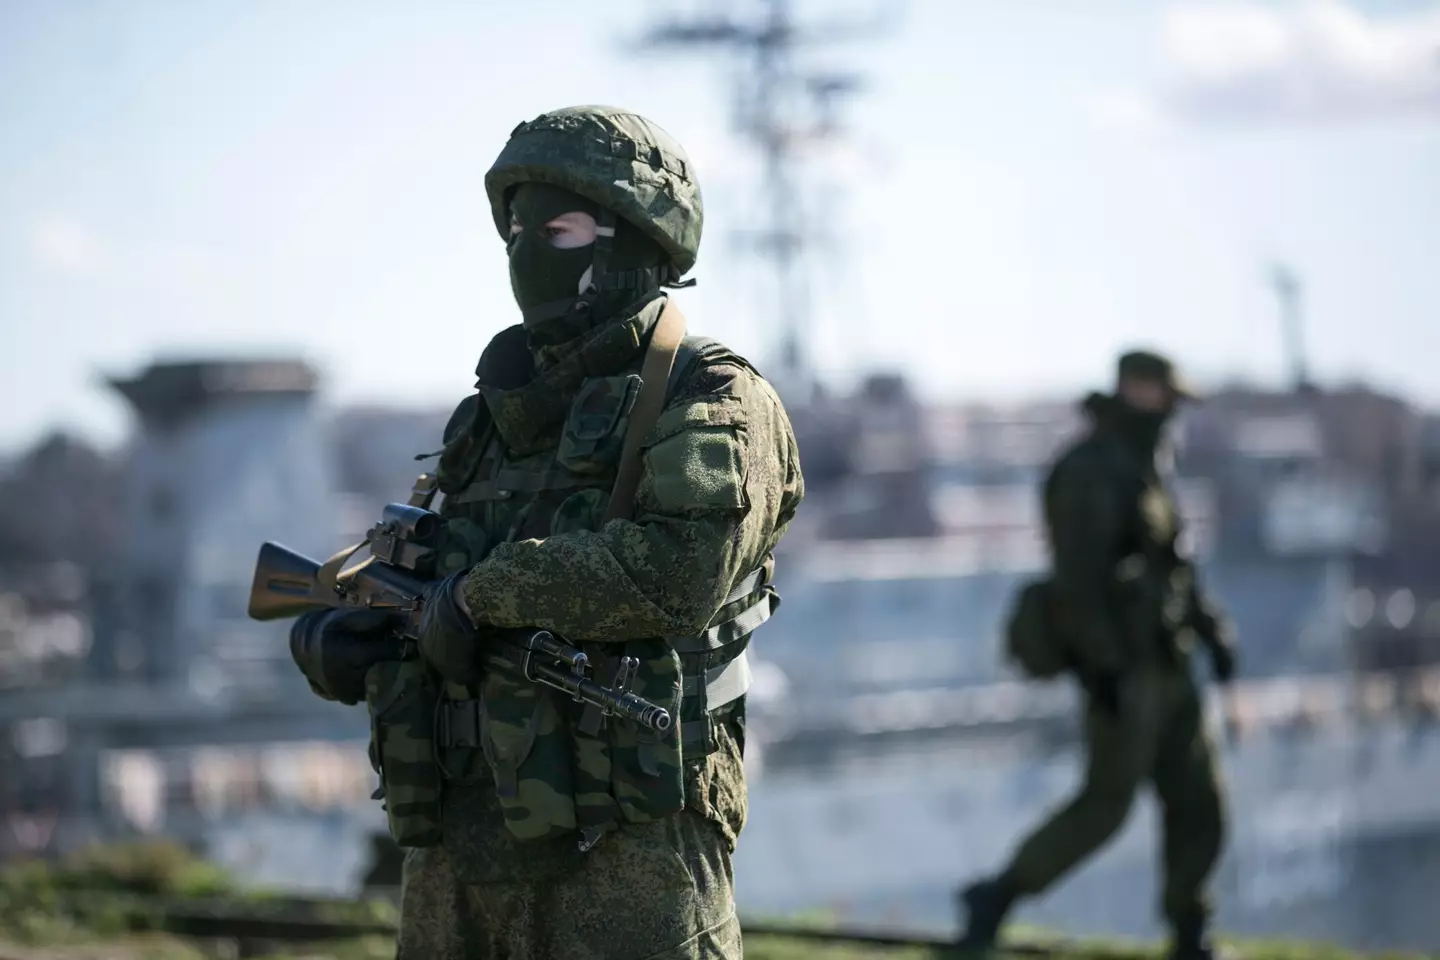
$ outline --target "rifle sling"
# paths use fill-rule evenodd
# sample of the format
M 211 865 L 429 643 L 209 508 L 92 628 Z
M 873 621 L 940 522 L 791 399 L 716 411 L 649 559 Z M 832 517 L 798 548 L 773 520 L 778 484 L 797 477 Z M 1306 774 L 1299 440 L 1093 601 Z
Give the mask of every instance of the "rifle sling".
M 685 318 L 672 299 L 667 298 L 654 328 L 641 369 L 642 384 L 627 426 L 615 481 L 603 522 L 630 517 L 633 511 L 635 496 L 642 473 L 641 445 L 658 420 L 665 404 L 668 380 L 685 331 Z

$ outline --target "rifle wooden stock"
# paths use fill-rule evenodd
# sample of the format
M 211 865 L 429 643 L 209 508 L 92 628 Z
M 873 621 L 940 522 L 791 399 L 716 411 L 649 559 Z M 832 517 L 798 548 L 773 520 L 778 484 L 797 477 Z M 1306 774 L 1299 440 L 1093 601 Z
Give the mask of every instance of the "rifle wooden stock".
M 323 564 L 276 543 L 266 541 L 259 551 L 247 614 L 258 621 L 292 618 L 319 608 L 364 608 L 389 609 L 406 615 L 398 634 L 410 640 L 417 639 L 424 582 L 403 570 L 372 557 L 330 578 L 324 570 L 333 564 Z M 674 723 L 669 711 L 628 691 L 628 682 L 615 688 L 604 686 L 587 675 L 588 660 L 583 652 L 540 629 L 486 631 L 478 657 L 487 668 L 502 670 L 563 692 L 575 699 L 663 734 Z

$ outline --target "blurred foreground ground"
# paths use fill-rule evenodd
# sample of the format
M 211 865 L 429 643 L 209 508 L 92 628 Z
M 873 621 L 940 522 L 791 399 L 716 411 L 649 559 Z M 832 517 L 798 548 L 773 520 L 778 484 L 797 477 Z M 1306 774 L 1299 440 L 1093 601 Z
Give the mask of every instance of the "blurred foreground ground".
M 386 902 L 337 902 L 299 901 L 238 887 L 218 869 L 192 858 L 181 848 L 164 844 L 91 848 L 62 862 L 17 864 L 0 872 L 0 960 L 215 960 L 262 956 L 287 960 L 380 960 L 394 955 L 393 938 L 385 931 L 396 921 L 392 905 Z M 934 945 L 894 946 L 821 942 L 804 935 L 762 931 L 757 923 L 746 939 L 746 956 L 754 960 L 872 960 L 880 957 L 913 960 L 955 955 Z M 1026 946 L 996 955 L 995 960 L 1024 957 L 1052 957 L 1058 960 L 1140 960 L 1163 955 L 1151 946 L 1096 943 L 1041 946 L 1047 940 L 1038 935 L 1025 938 Z M 1318 946 L 1249 944 L 1235 946 L 1235 960 L 1340 960 L 1363 955 Z
M 139 936 L 93 944 L 61 946 L 22 946 L 0 941 L 0 960 L 203 960 L 237 956 L 232 950 L 205 947 L 161 936 Z M 959 954 L 930 948 L 892 948 L 856 946 L 819 946 L 804 940 L 747 936 L 745 954 L 748 960 L 927 960 Z M 389 960 L 394 954 L 393 941 L 382 936 L 282 951 L 264 955 L 275 960 Z M 1344 960 L 1361 956 L 1346 951 L 1298 945 L 1237 947 L 1234 953 L 1235 960 Z M 1039 956 L 1055 960 L 1096 960 L 1104 958 L 1144 958 L 1164 956 L 1162 951 L 1139 949 L 1126 951 L 1080 947 L 1063 950 L 994 953 L 989 960 L 1031 960 Z

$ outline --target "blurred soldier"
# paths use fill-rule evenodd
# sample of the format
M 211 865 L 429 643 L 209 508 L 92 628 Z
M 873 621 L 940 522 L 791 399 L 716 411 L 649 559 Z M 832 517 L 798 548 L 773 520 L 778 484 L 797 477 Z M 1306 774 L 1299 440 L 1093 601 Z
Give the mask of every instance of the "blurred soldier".
M 1197 639 L 1209 649 L 1217 681 L 1228 683 L 1236 663 L 1228 629 L 1200 591 L 1195 570 L 1179 546 L 1180 516 L 1156 462 L 1165 427 L 1180 402 L 1194 396 L 1179 382 L 1169 361 L 1152 353 L 1134 352 L 1120 358 L 1115 394 L 1090 396 L 1083 405 L 1091 424 L 1089 432 L 1057 460 L 1044 487 L 1044 510 L 1053 556 L 1053 576 L 1026 589 L 1011 623 L 1011 650 L 1031 674 L 1071 673 L 1085 690 L 1086 777 L 1081 791 L 1024 841 L 1003 873 L 967 888 L 961 897 L 969 918 L 963 946 L 982 949 L 993 943 L 1008 912 L 1019 898 L 1038 895 L 1096 851 L 1121 829 L 1141 784 L 1153 784 L 1163 809 L 1163 913 L 1173 933 L 1173 958 L 1208 958 L 1209 907 L 1205 888 L 1223 842 L 1222 800 L 1210 743 L 1204 730 L 1201 696 L 1190 671 L 1190 653 Z M 1022 648 L 1038 643 L 1053 644 L 1053 669 L 1031 666 L 1047 660 Z
M 376 639 L 339 614 L 311 614 L 297 623 L 291 642 L 297 660 L 323 696 L 369 704 L 391 832 L 406 854 L 397 955 L 405 960 L 740 958 L 741 938 L 732 898 L 731 854 L 747 813 L 743 767 L 747 642 L 779 601 L 770 585 L 774 550 L 804 494 L 792 427 L 775 392 L 746 361 L 715 341 L 684 337 L 682 317 L 662 288 L 676 286 L 695 262 L 702 226 L 701 194 L 689 159 L 671 136 L 638 115 L 606 107 L 575 107 L 548 113 L 517 127 L 485 179 L 496 229 L 506 241 L 512 290 L 524 321 L 497 334 L 479 359 L 477 392 L 461 401 L 446 429 L 435 475 L 444 498 L 440 580 L 427 592 L 418 670 L 362 652 Z M 662 736 L 508 675 L 478 669 L 476 653 L 493 629 L 544 628 L 585 649 L 603 682 L 615 682 L 622 656 L 639 659 L 633 692 L 670 709 L 677 722 Z M 454 345 L 435 342 L 429 366 L 448 360 Z

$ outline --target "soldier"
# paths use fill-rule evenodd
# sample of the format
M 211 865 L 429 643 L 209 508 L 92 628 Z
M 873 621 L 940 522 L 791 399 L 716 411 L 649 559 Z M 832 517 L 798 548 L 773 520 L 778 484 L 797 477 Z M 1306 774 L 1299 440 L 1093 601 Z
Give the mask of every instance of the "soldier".
M 1203 726 L 1201 697 L 1190 671 L 1190 653 L 1197 639 L 1208 647 L 1217 681 L 1227 684 L 1236 666 L 1228 627 L 1203 596 L 1193 567 L 1178 547 L 1179 516 L 1156 463 L 1165 427 L 1180 401 L 1193 398 L 1166 359 L 1149 352 L 1132 352 L 1120 358 L 1114 395 L 1093 394 L 1083 403 L 1092 428 L 1055 463 L 1044 488 L 1044 512 L 1052 549 L 1053 571 L 1045 586 L 1046 631 L 1058 649 L 1056 664 L 1065 664 L 1085 690 L 1084 726 L 1088 768 L 1082 790 L 1023 843 L 1003 873 L 968 887 L 961 898 L 969 919 L 962 945 L 978 949 L 992 945 L 1008 912 L 1019 898 L 1040 894 L 1107 842 L 1122 827 L 1141 783 L 1153 783 L 1164 812 L 1164 870 L 1162 910 L 1172 932 L 1173 958 L 1209 958 L 1207 882 L 1223 841 L 1222 801 L 1211 746 Z
M 549 112 L 516 128 L 484 180 L 496 228 L 506 241 L 512 290 L 523 320 L 494 337 L 479 361 L 477 392 L 461 401 L 446 429 L 435 475 L 444 498 L 440 576 L 426 594 L 417 670 L 400 667 L 363 614 L 311 613 L 296 623 L 291 650 L 318 693 L 345 702 L 367 701 L 392 835 L 406 847 L 397 956 L 407 959 L 740 958 L 741 938 L 732 897 L 731 855 L 747 811 L 743 767 L 747 642 L 779 601 L 770 585 L 774 550 L 804 494 L 793 431 L 777 394 L 746 361 L 715 341 L 679 336 L 684 321 L 662 288 L 677 286 L 695 261 L 702 227 L 701 193 L 686 153 L 666 132 L 636 114 L 599 106 Z M 669 708 L 677 723 L 665 736 L 584 706 L 516 677 L 478 669 L 476 653 L 493 629 L 547 629 L 586 651 L 601 678 L 613 681 L 623 655 L 640 661 L 632 691 Z M 650 364 L 680 343 L 668 375 Z

